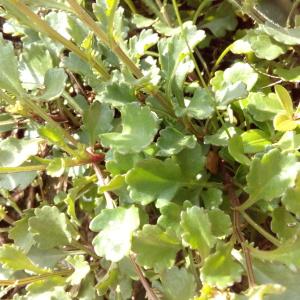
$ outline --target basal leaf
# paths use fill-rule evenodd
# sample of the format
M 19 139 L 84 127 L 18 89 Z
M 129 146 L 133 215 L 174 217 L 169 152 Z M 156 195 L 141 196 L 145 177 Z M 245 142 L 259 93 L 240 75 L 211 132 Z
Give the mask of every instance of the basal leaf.
M 192 299 L 195 294 L 196 284 L 193 275 L 189 273 L 186 269 L 182 268 L 180 269 L 177 267 L 173 267 L 164 271 L 160 277 L 161 282 L 161 286 L 158 287 L 164 295 L 164 299 L 169 300 L 175 300 L 179 299 L 184 300 L 188 300 Z M 176 290 L 176 293 L 173 292 Z
M 299 218 L 300 214 L 300 180 L 299 175 L 296 181 L 296 185 L 295 186 L 288 189 L 287 190 L 282 198 L 282 202 L 288 211 L 294 214 Z
M 250 93 L 248 97 L 248 108 L 250 112 L 257 121 L 263 122 L 269 120 L 273 120 L 274 117 L 277 113 L 282 111 L 282 107 L 280 103 L 276 94 L 271 93 L 267 95 L 264 94 L 260 92 L 256 93 Z
M 201 255 L 202 259 L 206 258 L 209 254 L 214 245 L 215 245 L 216 239 L 213 235 L 212 230 L 212 226 L 208 214 L 203 210 L 205 209 L 198 207 L 194 206 L 187 209 L 186 212 L 182 212 L 181 216 L 181 220 L 180 224 L 182 229 L 182 239 L 184 243 L 193 249 L 197 249 Z
M 29 271 L 33 272 L 37 274 L 43 274 L 48 272 L 48 271 L 35 265 L 25 254 L 24 252 L 17 247 L 11 244 L 6 244 L 1 247 L 0 248 L 0 263 L 2 263 L 5 268 L 8 268 L 15 271 L 20 270 Z
M 17 60 L 14 53 L 14 49 L 12 43 L 5 41 L 1 34 L 0 39 L 0 64 L 2 67 L 0 74 L 0 88 L 14 94 L 22 95 L 24 92 L 19 79 L 19 74 L 18 69 Z
M 231 254 L 232 247 L 229 243 L 219 248 L 216 252 L 205 259 L 203 267 L 201 269 L 201 278 L 203 282 L 209 285 L 214 286 L 220 289 L 223 289 L 230 286 L 236 282 L 240 282 L 242 274 L 244 271 L 240 264 L 233 258 Z
M 158 119 L 154 113 L 152 113 L 148 107 L 142 107 L 135 103 L 126 105 L 121 111 L 122 117 L 122 132 L 106 133 L 101 135 L 101 141 L 103 145 L 112 148 L 118 152 L 123 153 L 137 153 L 145 149 L 152 141 L 158 129 Z
M 59 97 L 63 92 L 65 88 L 65 84 L 67 79 L 67 76 L 64 70 L 65 69 L 59 68 L 48 69 L 45 75 L 44 82 L 45 89 L 44 93 L 40 96 L 41 99 L 46 100 L 53 100 Z
M 95 217 L 90 224 L 90 229 L 97 232 L 100 231 L 100 233 L 93 239 L 93 244 L 95 251 L 99 256 L 104 256 L 108 260 L 115 262 L 119 261 L 128 254 L 131 248 L 131 240 L 133 232 L 138 228 L 139 224 L 139 220 L 138 209 L 134 207 L 128 208 L 119 207 L 114 209 L 106 209 L 102 210 L 100 214 Z
M 298 167 L 295 156 L 291 154 L 285 154 L 281 153 L 278 149 L 274 149 L 269 152 L 265 154 L 261 158 L 257 157 L 253 160 L 251 164 L 249 173 L 247 177 L 247 191 L 249 194 L 251 199 L 256 200 L 262 200 L 262 199 L 270 201 L 271 200 L 282 195 L 288 188 L 293 186 L 296 178 L 299 167 Z
M 87 261 L 86 262 L 83 255 L 73 255 L 75 256 L 71 256 L 67 257 L 66 261 L 73 267 L 74 271 L 68 278 L 67 281 L 71 283 L 73 285 L 79 285 L 81 282 L 87 275 L 90 271 L 90 267 Z
M 180 131 L 173 127 L 168 127 L 160 131 L 160 136 L 157 142 L 157 145 L 160 150 L 158 151 L 156 155 L 159 156 L 170 156 L 178 153 L 184 149 L 185 148 L 194 148 L 196 144 L 196 137 L 191 135 L 186 135 L 184 134 Z
M 163 161 L 156 159 L 146 159 L 137 163 L 134 168 L 127 173 L 126 177 L 126 181 L 129 186 L 130 191 L 132 192 L 136 191 L 146 195 L 153 201 L 159 199 L 170 201 L 177 191 L 182 184 L 182 174 L 179 166 L 173 160 L 169 159 Z
M 83 129 L 88 136 L 89 143 L 92 147 L 99 139 L 99 135 L 103 133 L 109 132 L 112 128 L 112 122 L 114 115 L 113 111 L 107 104 L 103 104 L 96 101 L 88 107 L 90 108 L 84 112 L 83 119 Z
M 272 215 L 271 228 L 273 232 L 277 235 L 279 239 L 283 240 L 287 240 L 292 238 L 296 236 L 300 230 L 300 224 L 296 221 L 295 217 L 291 214 L 283 207 L 278 207 L 273 211 Z
M 29 229 L 33 236 L 35 241 L 41 249 L 50 249 L 59 246 L 64 246 L 71 243 L 74 240 L 76 240 L 77 235 L 69 220 L 67 219 L 65 214 L 60 212 L 57 207 L 53 206 L 45 206 L 41 208 L 36 208 L 34 212 L 36 216 L 29 218 Z M 44 221 L 47 220 L 47 222 Z
M 160 271 L 166 268 L 170 268 L 175 263 L 176 253 L 180 250 L 180 245 L 178 240 L 166 232 L 162 231 L 158 226 L 146 224 L 141 231 L 139 231 L 133 239 L 133 245 L 132 250 L 136 253 L 137 257 L 137 262 L 146 268 L 153 268 L 157 271 Z
M 34 244 L 35 243 L 33 237 L 32 233 L 29 231 L 29 227 L 28 223 L 29 215 L 26 215 L 14 223 L 14 226 L 10 229 L 9 234 L 9 238 L 13 240 L 14 240 L 14 245 L 15 245 L 24 251 L 24 253 L 27 253 Z

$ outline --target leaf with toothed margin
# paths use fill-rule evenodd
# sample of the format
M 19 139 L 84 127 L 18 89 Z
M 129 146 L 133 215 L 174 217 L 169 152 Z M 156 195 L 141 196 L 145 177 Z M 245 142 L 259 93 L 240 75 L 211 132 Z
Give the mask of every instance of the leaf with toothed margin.
M 114 150 L 123 154 L 130 153 L 136 153 L 140 152 L 146 148 L 153 140 L 156 133 L 158 129 L 158 118 L 154 113 L 150 111 L 149 107 L 143 107 L 136 103 L 132 103 L 125 106 L 121 109 L 122 121 L 122 132 L 115 132 L 102 134 L 100 135 L 101 141 L 103 146 L 110 147 Z

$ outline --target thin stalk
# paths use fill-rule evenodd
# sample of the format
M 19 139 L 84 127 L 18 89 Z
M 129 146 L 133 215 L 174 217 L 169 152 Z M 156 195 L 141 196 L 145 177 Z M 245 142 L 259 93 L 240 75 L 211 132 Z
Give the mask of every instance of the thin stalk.
M 133 255 L 131 255 L 129 256 L 131 263 L 132 263 L 139 278 L 146 292 L 147 296 L 148 299 L 151 300 L 159 300 L 159 299 L 151 287 L 143 274 L 141 267 L 137 264 Z
M 255 279 L 254 274 L 251 254 L 249 249 L 247 246 L 247 242 L 243 234 L 241 227 L 240 212 L 234 209 L 239 206 L 240 201 L 236 193 L 234 188 L 234 184 L 230 175 L 226 170 L 226 166 L 222 163 L 222 172 L 224 184 L 227 188 L 227 192 L 232 208 L 233 212 L 233 224 L 234 234 L 237 240 L 241 246 L 245 259 L 247 276 L 249 287 L 250 288 L 255 286 Z
M 109 80 L 110 76 L 105 67 L 102 63 L 90 57 L 87 53 L 83 52 L 80 48 L 70 41 L 66 39 L 52 28 L 47 22 L 43 20 L 30 9 L 20 0 L 10 0 L 15 9 L 20 12 L 27 17 L 29 26 L 31 23 L 37 26 L 31 26 L 32 29 L 40 31 L 47 35 L 52 39 L 62 44 L 68 49 L 76 54 L 77 56 L 86 61 L 94 67 L 102 76 L 105 80 Z
M 105 181 L 101 170 L 97 164 L 95 163 L 92 164 L 92 165 L 96 174 L 98 180 L 98 184 L 100 187 L 105 185 Z M 106 200 L 106 207 L 110 209 L 112 209 L 116 207 L 116 205 L 112 197 L 109 192 L 105 192 L 103 193 Z
M 199 272 L 198 271 L 195 265 L 193 255 L 191 250 L 190 248 L 187 250 L 190 262 L 190 268 L 194 276 L 197 286 L 197 290 L 200 290 L 202 285 L 200 278 Z
M 81 107 L 78 104 L 68 93 L 64 91 L 62 95 L 66 100 L 71 107 L 77 112 L 81 115 L 83 115 L 83 111 Z
M 20 216 L 24 215 L 23 214 L 22 210 L 21 210 L 16 202 L 16 201 L 13 200 L 10 194 L 7 190 L 1 189 L 0 188 L 0 193 L 4 199 L 5 200 L 9 203 L 7 204 L 12 207 L 19 215 Z
M 196 11 L 193 16 L 193 24 L 196 24 L 196 22 L 201 13 L 207 4 L 210 3 L 210 0 L 203 0 L 198 7 Z
M 0 286 L 8 286 L 12 285 L 17 286 L 22 286 L 38 281 L 46 279 L 50 277 L 61 276 L 69 276 L 75 270 L 69 269 L 65 269 L 63 270 L 53 271 L 50 273 L 49 273 L 38 275 L 27 277 L 20 279 L 12 280 L 14 279 L 8 280 L 0 280 Z
M 218 58 L 213 67 L 211 73 L 211 77 L 213 76 L 219 65 L 227 54 L 231 51 L 232 47 L 232 44 L 230 44 L 230 45 L 226 47 Z
M 132 0 L 124 0 L 124 1 L 127 5 L 133 14 L 137 14 L 138 12 L 135 6 L 135 5 Z
M 165 7 L 160 0 L 155 0 L 157 5 L 159 8 L 164 19 L 166 24 L 170 27 L 172 27 L 172 25 L 170 19 L 166 10 Z
M 99 258 L 94 251 L 93 251 L 87 247 L 76 241 L 73 241 L 71 245 L 71 246 L 75 246 L 74 247 L 79 249 L 80 250 L 84 251 L 85 253 L 98 260 Z
M 258 232 L 269 241 L 275 245 L 275 246 L 279 247 L 281 244 L 281 242 L 268 232 L 253 220 L 247 213 L 243 211 L 241 214 L 243 217 L 247 222 L 249 224 Z
M 257 202 L 257 198 L 256 200 L 254 196 L 254 198 L 249 197 L 245 202 L 237 207 L 236 206 L 236 210 L 240 211 L 240 212 L 244 211 L 249 208 Z
M 25 172 L 39 171 L 43 171 L 47 169 L 48 165 L 46 164 L 42 164 L 40 165 L 30 165 L 26 166 L 10 167 L 0 167 L 0 174 L 20 173 Z M 91 163 L 91 161 L 89 160 L 74 160 L 68 159 L 70 160 L 65 160 L 65 167 L 71 167 L 85 165 Z

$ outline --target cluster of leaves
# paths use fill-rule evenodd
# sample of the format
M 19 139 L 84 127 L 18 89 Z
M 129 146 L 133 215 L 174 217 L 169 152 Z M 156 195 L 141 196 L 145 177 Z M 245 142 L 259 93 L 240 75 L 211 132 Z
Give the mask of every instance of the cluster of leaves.
M 288 16 L 281 16 L 280 22 L 261 12 L 264 22 L 253 14 L 270 2 L 245 1 L 240 7 L 259 23 L 255 23 L 228 1 L 136 1 L 138 7 L 131 1 L 109 1 L 43 0 L 0 0 L 3 22 L 0 40 L 0 216 L 1 220 L 0 275 L 0 298 L 27 299 L 166 299 L 170 300 L 211 299 L 269 299 L 299 299 L 300 239 L 299 235 L 300 199 L 300 108 L 295 87 L 300 80 L 299 56 L 300 30 L 295 1 Z M 284 18 L 295 27 L 281 25 Z

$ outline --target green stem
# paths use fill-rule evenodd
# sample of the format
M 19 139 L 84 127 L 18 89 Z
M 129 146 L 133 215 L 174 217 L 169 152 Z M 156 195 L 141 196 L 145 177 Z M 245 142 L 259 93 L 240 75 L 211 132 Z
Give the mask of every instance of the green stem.
M 138 12 L 135 6 L 135 5 L 132 0 L 124 0 L 124 1 L 127 5 L 133 14 L 137 14 Z
M 83 115 L 83 110 L 74 99 L 74 98 L 70 96 L 67 92 L 64 91 L 62 95 L 67 101 L 70 106 L 77 112 L 81 115 Z
M 202 11 L 206 6 L 206 5 L 210 3 L 211 0 L 203 0 L 198 7 L 195 13 L 194 14 L 192 22 L 193 20 L 193 24 L 195 24 Z
M 200 290 L 202 285 L 200 278 L 199 272 L 198 271 L 195 265 L 193 256 L 192 252 L 190 248 L 187 249 L 189 250 L 187 250 L 190 262 L 190 268 L 194 276 L 197 286 L 197 290 Z
M 48 165 L 44 164 L 40 164 L 42 165 L 30 165 L 26 166 L 10 167 L 0 167 L 0 174 L 20 173 L 25 172 L 39 171 L 43 171 L 47 169 Z M 79 166 L 89 164 L 92 162 L 89 160 L 75 160 L 67 159 L 69 160 L 65 160 L 65 167 L 70 167 Z
M 232 47 L 232 44 L 230 44 L 230 45 L 226 47 L 218 58 L 213 67 L 211 73 L 211 77 L 213 76 L 219 65 L 227 54 L 231 51 Z
M 99 258 L 92 250 L 76 241 L 73 241 L 71 245 L 78 249 L 83 251 L 95 259 L 97 259 L 98 261 Z
M 237 210 L 241 212 L 244 211 L 249 208 L 257 202 L 257 199 L 249 197 L 244 203 L 237 207 L 236 208 Z
M 8 286 L 12 285 L 17 286 L 22 286 L 38 281 L 46 279 L 50 277 L 61 276 L 69 276 L 74 271 L 71 269 L 65 269 L 63 270 L 53 271 L 50 273 L 43 274 L 39 275 L 32 276 L 19 279 L 4 280 L 0 280 L 0 286 Z
M 242 211 L 241 213 L 243 217 L 247 222 L 249 224 L 258 232 L 269 241 L 278 247 L 279 246 L 281 245 L 281 242 L 272 235 L 269 233 L 258 224 L 251 218 L 250 217 L 246 212 Z

